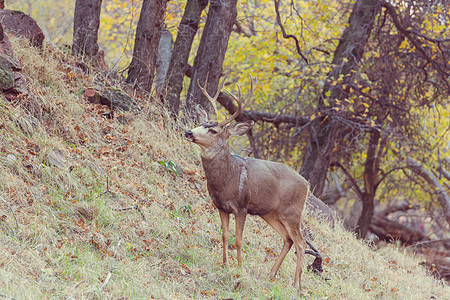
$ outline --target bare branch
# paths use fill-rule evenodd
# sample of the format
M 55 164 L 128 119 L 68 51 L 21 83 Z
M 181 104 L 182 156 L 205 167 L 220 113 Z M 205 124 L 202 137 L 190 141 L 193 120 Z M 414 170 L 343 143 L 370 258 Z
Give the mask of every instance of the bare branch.
M 394 7 L 389 3 L 383 0 L 382 5 L 386 10 L 389 15 L 390 15 L 395 26 L 419 51 L 423 56 L 436 70 L 440 75 L 442 80 L 446 85 L 448 90 L 450 90 L 450 85 L 447 79 L 450 75 L 441 68 L 426 52 L 419 41 L 418 41 L 412 36 L 413 32 L 406 30 L 399 19 L 398 15 Z
M 441 243 L 445 244 L 450 242 L 450 240 L 448 237 L 447 239 L 431 240 L 421 241 L 414 244 L 409 247 L 414 247 L 421 246 L 427 244 L 429 246 L 430 244 Z
M 243 111 L 236 119 L 239 121 L 244 121 L 248 120 L 269 122 L 277 124 L 282 123 L 287 123 L 294 124 L 298 126 L 302 126 L 307 124 L 310 120 L 310 116 L 297 116 L 285 114 L 278 114 L 270 113 L 255 111 Z M 225 93 L 220 93 L 220 94 L 217 100 L 229 113 L 233 115 L 239 108 L 234 104 L 233 100 L 230 96 Z
M 403 203 L 389 207 L 377 214 L 380 216 L 386 217 L 387 215 L 400 211 L 406 211 L 412 209 L 417 209 L 421 206 L 417 205 L 411 205 L 410 203 L 406 202 Z
M 347 169 L 341 164 L 337 162 L 335 162 L 330 164 L 330 167 L 337 167 L 341 168 L 341 169 L 348 178 L 350 181 L 354 189 L 360 197 L 364 194 L 363 193 L 359 187 L 356 181 L 351 175 Z
M 294 39 L 297 51 L 297 52 L 308 65 L 308 60 L 304 54 L 301 51 L 299 44 L 299 42 L 296 36 L 289 34 L 287 34 L 283 25 L 281 21 L 281 18 L 279 10 L 279 0 L 274 0 L 274 4 L 277 17 L 277 22 L 280 27 L 281 30 L 284 38 L 286 39 L 290 38 Z
M 447 223 L 450 224 L 450 198 L 444 188 L 436 177 L 430 171 L 425 168 L 418 162 L 414 160 L 409 156 L 407 159 L 407 167 L 416 174 L 423 178 L 427 183 L 435 189 L 437 195 L 437 199 L 442 207 Z
M 444 168 L 443 168 L 441 164 L 437 169 L 438 173 L 448 180 L 450 180 L 450 172 Z
M 109 282 L 109 281 L 112 276 L 112 272 L 114 271 L 114 267 L 117 251 L 122 241 L 122 237 L 120 237 L 115 250 L 114 252 L 113 259 L 110 270 L 109 271 L 105 279 L 100 288 L 100 291 L 103 292 L 106 286 Z
M 383 174 L 382 178 L 377 182 L 375 186 L 378 187 L 381 182 L 389 176 L 387 175 L 389 175 L 393 172 L 398 170 L 402 170 L 406 168 L 404 167 L 396 167 L 394 168 L 393 168 L 387 172 Z
M 143 213 L 137 204 L 135 206 L 120 208 L 115 208 L 112 210 L 119 211 L 126 211 L 136 209 L 141 215 L 144 221 L 146 221 L 145 215 Z

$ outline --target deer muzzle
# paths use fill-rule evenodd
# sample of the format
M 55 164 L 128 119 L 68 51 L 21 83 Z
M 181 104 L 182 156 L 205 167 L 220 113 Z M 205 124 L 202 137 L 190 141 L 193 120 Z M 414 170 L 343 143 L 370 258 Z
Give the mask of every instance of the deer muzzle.
M 194 140 L 194 135 L 192 131 L 190 130 L 185 132 L 185 137 L 190 141 L 194 141 L 195 139 Z

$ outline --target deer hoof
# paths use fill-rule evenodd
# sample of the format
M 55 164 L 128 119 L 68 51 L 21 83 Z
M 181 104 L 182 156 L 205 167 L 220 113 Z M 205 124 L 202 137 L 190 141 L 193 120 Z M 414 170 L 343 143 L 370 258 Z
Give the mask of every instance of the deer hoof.
M 273 274 L 272 272 L 268 274 L 268 277 L 270 281 L 274 281 L 275 279 L 275 274 Z

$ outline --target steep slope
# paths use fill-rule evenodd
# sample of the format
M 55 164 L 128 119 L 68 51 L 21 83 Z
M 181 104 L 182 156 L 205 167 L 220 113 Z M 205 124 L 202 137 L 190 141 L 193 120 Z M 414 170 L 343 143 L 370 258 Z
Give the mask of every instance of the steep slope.
M 86 74 L 77 69 L 75 60 L 62 50 L 47 45 L 42 52 L 34 49 L 21 40 L 11 38 L 16 55 L 22 63 L 30 94 L 12 103 L 1 97 L 0 105 L 0 296 L 4 298 L 33 299 L 57 298 L 136 299 L 232 298 L 237 299 L 287 299 L 294 298 L 317 299 L 443 299 L 450 294 L 449 287 L 427 275 L 419 265 L 419 259 L 409 255 L 402 249 L 385 248 L 374 249 L 338 225 L 333 229 L 311 216 L 306 215 L 306 227 L 311 239 L 325 257 L 324 265 L 326 281 L 309 272 L 304 272 L 302 294 L 291 287 L 295 265 L 293 252 L 288 255 L 275 281 L 268 281 L 266 275 L 282 245 L 281 238 L 260 219 L 249 217 L 244 234 L 244 265 L 239 268 L 233 255 L 229 271 L 221 267 L 221 245 L 220 220 L 209 199 L 197 149 L 183 139 L 181 130 L 170 123 L 165 113 L 149 97 L 136 96 L 141 108 L 140 112 L 116 113 L 114 118 L 108 120 L 109 108 L 88 103 L 84 98 L 83 89 L 103 84 L 112 84 L 109 79 L 94 73 Z

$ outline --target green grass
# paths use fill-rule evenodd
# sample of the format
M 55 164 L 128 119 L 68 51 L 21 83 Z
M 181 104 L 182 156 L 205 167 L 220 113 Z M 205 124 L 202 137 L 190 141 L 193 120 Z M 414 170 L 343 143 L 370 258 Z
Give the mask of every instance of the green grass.
M 12 153 L 18 161 L 11 166 L 0 162 L 0 196 L 13 208 L 14 216 L 4 201 L 0 201 L 0 297 L 23 299 L 51 299 L 60 298 L 83 299 L 150 299 L 219 299 L 223 298 L 244 299 L 431 299 L 444 299 L 450 292 L 449 286 L 429 276 L 419 264 L 422 258 L 413 256 L 401 248 L 388 246 L 377 249 L 356 238 L 339 224 L 333 229 L 313 216 L 306 215 L 306 227 L 312 236 L 312 241 L 324 256 L 324 280 L 307 271 L 305 266 L 313 261 L 307 257 L 302 278 L 302 292 L 292 288 L 295 260 L 292 250 L 287 256 L 276 279 L 270 282 L 266 276 L 282 246 L 282 239 L 260 219 L 249 216 L 244 234 L 244 261 L 241 267 L 237 266 L 235 250 L 230 251 L 230 269 L 222 269 L 220 219 L 209 199 L 197 149 L 182 138 L 181 130 L 169 123 L 165 113 L 149 98 L 136 99 L 144 109 L 139 113 L 126 113 L 121 116 L 127 121 L 103 119 L 100 115 L 102 107 L 86 103 L 81 90 L 104 80 L 99 74 L 83 75 L 72 74 L 68 65 L 74 65 L 73 58 L 59 50 L 48 46 L 41 52 L 28 46 L 24 41 L 12 38 L 12 44 L 23 67 L 32 98 L 13 103 L 0 98 L 0 159 Z M 61 151 L 68 162 L 62 169 L 48 164 L 47 157 L 54 148 Z M 110 280 L 102 292 L 101 287 L 115 262 Z M 232 220 L 230 244 L 234 244 L 234 225 Z M 31 129 L 25 125 L 31 120 L 36 123 Z M 17 229 L 14 215 L 19 225 Z

